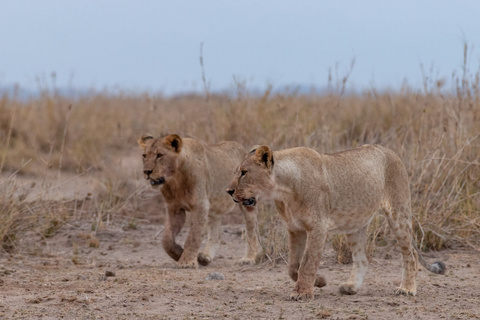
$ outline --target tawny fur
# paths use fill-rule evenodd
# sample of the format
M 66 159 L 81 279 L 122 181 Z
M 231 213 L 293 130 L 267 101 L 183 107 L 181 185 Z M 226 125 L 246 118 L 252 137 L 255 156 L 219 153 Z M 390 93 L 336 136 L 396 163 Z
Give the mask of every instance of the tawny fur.
M 268 146 L 260 146 L 248 154 L 237 169 L 234 177 L 227 190 L 235 201 L 251 207 L 259 201 L 268 199 L 274 200 L 278 211 L 289 232 L 289 275 L 296 283 L 291 296 L 292 300 L 312 299 L 314 286 L 325 286 L 324 278 L 316 274 L 320 261 L 321 255 L 328 232 L 345 233 L 353 256 L 353 269 L 349 279 L 340 285 L 340 292 L 344 294 L 355 294 L 361 285 L 368 267 L 368 261 L 365 253 L 366 229 L 375 212 L 381 209 L 385 214 L 399 244 L 403 259 L 403 272 L 400 287 L 396 289 L 397 294 L 416 295 L 417 251 L 413 244 L 411 202 L 407 172 L 399 157 L 390 149 L 376 145 L 368 145 L 356 149 L 332 154 L 320 154 L 310 148 L 295 148 L 272 152 Z M 438 271 L 434 271 L 421 259 L 422 264 L 433 272 L 444 273 L 445 269 L 443 263 L 436 263 Z
M 198 264 L 207 265 L 213 260 L 220 243 L 220 225 L 222 215 L 231 211 L 235 205 L 225 192 L 225 187 L 228 183 L 239 161 L 245 157 L 246 151 L 243 146 L 235 142 L 223 142 L 213 145 L 206 145 L 197 140 L 190 138 L 182 138 L 174 133 L 164 137 L 154 138 L 148 135 L 141 137 L 138 142 L 143 150 L 143 168 L 145 176 L 154 188 L 159 188 L 165 199 L 167 210 L 167 217 L 162 242 L 163 247 L 169 256 L 176 260 L 179 267 L 188 268 L 197 268 Z M 256 215 L 256 210 L 246 210 L 240 205 L 246 222 L 247 235 L 246 252 L 240 262 L 246 264 L 254 263 L 260 251 Z M 191 213 L 191 222 L 189 231 L 183 248 L 176 242 L 176 238 L 186 221 L 186 211 Z M 202 241 L 207 231 L 207 241 L 204 250 L 199 252 Z

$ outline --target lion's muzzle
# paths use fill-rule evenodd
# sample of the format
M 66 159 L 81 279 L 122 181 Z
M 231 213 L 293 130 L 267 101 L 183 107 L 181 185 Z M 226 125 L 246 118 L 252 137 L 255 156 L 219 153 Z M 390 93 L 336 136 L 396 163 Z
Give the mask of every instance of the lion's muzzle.
M 232 199 L 235 203 L 239 203 L 241 201 L 236 200 L 234 196 L 235 190 L 233 189 L 227 189 L 226 191 L 232 198 Z
M 240 199 L 242 198 L 236 199 L 237 198 L 233 195 L 235 194 L 235 190 L 233 189 L 227 189 L 226 191 L 232 198 L 235 203 L 242 203 L 242 205 L 247 206 L 252 206 L 252 207 L 256 205 L 256 201 L 255 197 L 252 197 L 248 199 Z

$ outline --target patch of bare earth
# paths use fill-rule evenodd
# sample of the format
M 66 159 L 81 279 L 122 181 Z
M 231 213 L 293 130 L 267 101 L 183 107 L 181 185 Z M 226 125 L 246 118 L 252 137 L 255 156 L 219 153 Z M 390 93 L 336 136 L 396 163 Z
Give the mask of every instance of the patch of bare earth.
M 325 275 L 328 283 L 326 287 L 315 290 L 315 299 L 307 302 L 295 302 L 287 300 L 294 284 L 287 275 L 287 266 L 283 263 L 265 263 L 253 266 L 241 266 L 235 263 L 242 257 L 244 243 L 241 235 L 242 225 L 223 225 L 222 243 L 217 256 L 211 265 L 194 270 L 177 269 L 174 262 L 164 252 L 160 244 L 162 224 L 140 223 L 133 229 L 124 229 L 111 225 L 96 232 L 100 247 L 90 247 L 86 236 L 91 230 L 91 224 L 79 222 L 65 225 L 54 237 L 44 240 L 43 252 L 8 254 L 0 254 L 0 318 L 13 319 L 242 319 L 459 319 L 480 318 L 479 256 L 477 252 L 460 250 L 448 250 L 425 255 L 430 260 L 444 260 L 448 269 L 446 276 L 434 275 L 421 268 L 418 275 L 418 297 L 395 296 L 393 292 L 401 278 L 401 262 L 399 253 L 394 246 L 379 248 L 370 266 L 364 285 L 356 295 L 346 296 L 339 294 L 338 285 L 347 279 L 351 266 L 336 264 L 334 251 L 328 244 L 319 271 Z M 226 280 L 205 280 L 211 272 L 221 272 Z M 181 241 L 185 238 L 186 230 L 181 233 Z

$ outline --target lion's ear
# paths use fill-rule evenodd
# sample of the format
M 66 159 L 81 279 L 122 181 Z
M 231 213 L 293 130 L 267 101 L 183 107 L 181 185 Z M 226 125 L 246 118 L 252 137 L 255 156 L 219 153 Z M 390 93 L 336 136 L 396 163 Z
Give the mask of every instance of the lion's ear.
M 255 154 L 256 160 L 259 164 L 264 165 L 269 169 L 273 168 L 274 163 L 273 156 L 273 152 L 270 148 L 270 147 L 264 145 L 259 147 L 255 150 Z
M 169 148 L 178 153 L 180 153 L 183 145 L 182 139 L 179 135 L 175 134 L 171 134 L 166 137 L 165 138 L 163 142 Z
M 251 147 L 248 153 L 250 154 L 255 152 L 255 151 L 262 146 L 259 145 L 253 145 L 255 146 Z
M 149 134 L 145 134 L 137 141 L 140 146 L 140 147 L 145 148 L 147 145 L 149 141 L 155 139 Z

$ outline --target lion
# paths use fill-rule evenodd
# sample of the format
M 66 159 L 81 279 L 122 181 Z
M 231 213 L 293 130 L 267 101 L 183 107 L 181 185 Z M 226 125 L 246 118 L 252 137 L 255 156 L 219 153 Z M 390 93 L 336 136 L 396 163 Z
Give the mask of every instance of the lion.
M 162 245 L 168 255 L 176 261 L 178 266 L 182 268 L 196 268 L 200 265 L 208 265 L 214 258 L 220 243 L 220 229 L 221 219 L 223 215 L 233 210 L 235 205 L 224 191 L 236 166 L 247 154 L 247 150 L 239 143 L 227 141 L 212 145 L 207 145 L 193 138 L 182 138 L 176 134 L 171 134 L 162 137 L 154 138 L 150 135 L 144 135 L 137 141 L 143 150 L 143 174 L 152 187 L 160 189 L 165 200 L 167 211 L 165 227 L 162 240 Z M 240 206 L 246 222 L 246 234 L 247 238 L 245 254 L 240 261 L 241 264 L 253 264 L 258 257 L 260 250 L 257 221 L 257 211 L 253 208 Z M 176 241 L 176 237 L 186 222 L 186 212 L 190 212 L 190 227 L 183 249 Z M 207 231 L 207 241 L 204 250 L 199 252 L 202 241 Z
M 268 146 L 263 145 L 251 151 L 236 169 L 233 179 L 227 189 L 235 202 L 251 208 L 256 206 L 257 202 L 264 200 L 274 200 L 276 207 L 288 230 L 289 236 L 289 251 L 288 274 L 296 283 L 290 296 L 292 300 L 314 299 L 314 286 L 321 287 L 326 285 L 325 277 L 316 274 L 328 232 L 345 233 L 353 256 L 353 267 L 349 279 L 340 285 L 339 291 L 343 294 L 355 294 L 361 286 L 368 267 L 368 262 L 365 251 L 366 239 L 366 229 L 377 210 L 383 211 L 400 247 L 403 259 L 403 272 L 401 284 L 394 292 L 398 294 L 416 295 L 417 259 L 429 271 L 439 274 L 445 274 L 445 265 L 440 261 L 429 266 L 419 252 L 413 240 L 411 202 L 409 184 L 406 169 L 398 156 L 390 149 L 377 145 L 367 145 L 351 150 L 330 154 L 320 154 L 312 149 L 303 147 L 274 151 Z

